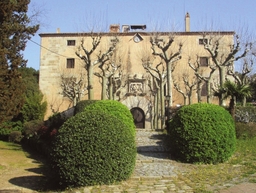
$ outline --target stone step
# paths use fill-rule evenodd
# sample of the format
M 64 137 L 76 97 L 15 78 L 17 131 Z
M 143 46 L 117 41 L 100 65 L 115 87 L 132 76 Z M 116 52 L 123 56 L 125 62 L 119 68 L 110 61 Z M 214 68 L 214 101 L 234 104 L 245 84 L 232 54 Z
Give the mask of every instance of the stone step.
M 169 161 L 171 160 L 171 156 L 170 152 L 138 152 L 136 158 L 137 161 L 144 161 L 148 162 L 152 161 L 161 162 Z
M 164 144 L 164 140 L 166 136 L 162 132 L 158 132 L 151 130 L 137 130 L 136 135 L 136 140 L 137 152 L 153 152 L 157 153 L 158 152 L 162 153 L 164 152 L 168 152 L 169 150 Z
M 137 152 L 169 152 L 170 150 L 166 147 L 157 145 L 143 146 L 138 146 L 137 144 Z

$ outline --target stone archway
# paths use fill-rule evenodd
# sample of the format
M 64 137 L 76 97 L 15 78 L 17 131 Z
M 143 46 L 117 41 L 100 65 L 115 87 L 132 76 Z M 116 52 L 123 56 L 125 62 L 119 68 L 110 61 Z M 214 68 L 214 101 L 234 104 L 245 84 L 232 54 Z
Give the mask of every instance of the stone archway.
M 130 110 L 133 116 L 135 126 L 137 127 L 135 128 L 145 128 L 145 115 L 144 111 L 140 108 L 139 107 L 135 107 Z
M 122 104 L 126 105 L 129 109 L 130 110 L 134 108 L 140 109 L 144 114 L 144 128 L 148 128 L 147 129 L 151 128 L 151 102 L 144 97 L 142 96 L 135 96 L 131 95 L 133 96 L 128 96 L 127 98 L 122 101 Z

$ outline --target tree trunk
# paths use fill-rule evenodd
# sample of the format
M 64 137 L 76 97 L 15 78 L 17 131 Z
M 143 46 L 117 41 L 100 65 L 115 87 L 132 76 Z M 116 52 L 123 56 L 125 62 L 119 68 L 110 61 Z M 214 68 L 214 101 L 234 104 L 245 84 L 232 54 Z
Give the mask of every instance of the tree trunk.
M 208 81 L 206 82 L 207 92 L 207 103 L 211 103 L 211 85 L 210 81 Z
M 167 94 L 169 98 L 168 105 L 168 107 L 172 107 L 173 96 L 172 95 L 172 80 L 173 82 L 172 78 L 171 65 L 171 63 L 167 63 Z
M 76 106 L 77 102 L 77 98 L 75 97 L 74 96 L 73 103 L 73 107 Z
M 246 105 L 246 97 L 243 97 L 242 102 L 242 106 L 245 107 Z
M 220 83 L 220 87 L 223 87 L 225 80 L 225 74 L 226 76 L 225 70 L 225 66 L 221 66 L 220 68 L 219 66 L 219 75 Z M 220 106 L 224 106 L 224 93 L 221 93 L 219 103 Z
M 112 76 L 110 77 L 109 78 L 109 83 L 108 87 L 109 91 L 109 99 L 112 100 L 114 99 L 113 94 L 113 80 Z
M 149 117 L 150 121 L 150 128 L 153 129 L 154 129 L 154 106 L 151 102 L 151 105 L 150 103 L 148 107 L 149 109 L 149 113 L 150 119 Z
M 234 120 L 235 118 L 235 99 L 233 98 L 230 99 L 229 107 L 229 111 L 231 115 L 233 118 Z
M 164 90 L 164 86 L 163 81 L 161 81 L 160 94 L 161 111 L 161 129 L 164 129 L 165 123 L 165 103 Z
M 102 86 L 101 99 L 104 100 L 106 99 L 106 91 L 107 85 L 106 87 L 107 82 L 107 78 L 104 76 L 102 76 Z
M 94 78 L 93 75 L 93 65 L 90 65 L 88 69 L 88 98 L 89 100 L 93 100 L 94 99 L 94 95 L 93 84 L 94 84 L 93 81 L 94 83 L 93 78 Z
M 157 93 L 159 92 L 157 92 L 154 97 L 154 118 L 153 116 L 154 125 L 153 123 L 154 129 L 158 128 L 158 94 Z
M 197 86 L 197 100 L 198 98 L 197 102 L 200 103 L 202 101 L 201 96 L 202 88 L 200 83 L 198 83 Z
M 192 103 L 192 94 L 190 93 L 188 97 L 188 101 L 190 102 L 188 102 L 190 106 Z
M 187 98 L 185 94 L 183 95 L 184 101 L 184 105 L 187 105 Z

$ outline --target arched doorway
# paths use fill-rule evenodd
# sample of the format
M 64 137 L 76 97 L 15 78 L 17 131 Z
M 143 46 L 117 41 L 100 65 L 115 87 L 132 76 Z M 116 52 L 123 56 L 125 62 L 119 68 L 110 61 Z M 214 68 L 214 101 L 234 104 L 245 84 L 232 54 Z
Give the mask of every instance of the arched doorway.
M 133 116 L 135 126 L 137 127 L 135 128 L 145 128 L 145 115 L 144 111 L 140 108 L 138 107 L 134 107 L 136 108 L 133 108 L 130 110 Z

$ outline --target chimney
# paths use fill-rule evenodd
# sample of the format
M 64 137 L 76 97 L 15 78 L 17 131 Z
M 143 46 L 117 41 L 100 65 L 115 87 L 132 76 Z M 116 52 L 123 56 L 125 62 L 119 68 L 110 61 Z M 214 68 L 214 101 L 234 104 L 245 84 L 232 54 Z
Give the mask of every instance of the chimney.
M 130 26 L 128 25 L 122 25 L 122 32 L 126 33 L 130 31 Z
M 60 33 L 60 28 L 57 28 L 57 29 L 56 33 Z
M 185 18 L 185 32 L 190 32 L 190 16 L 188 12 L 187 11 Z
M 113 24 L 111 25 L 110 26 L 110 33 L 116 33 L 120 32 L 120 28 L 119 24 Z

